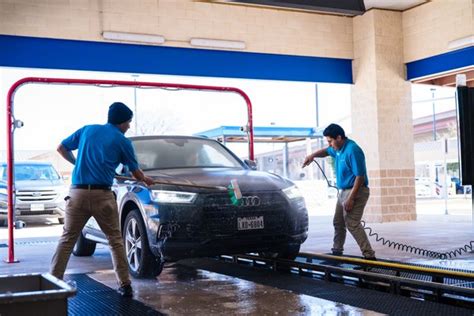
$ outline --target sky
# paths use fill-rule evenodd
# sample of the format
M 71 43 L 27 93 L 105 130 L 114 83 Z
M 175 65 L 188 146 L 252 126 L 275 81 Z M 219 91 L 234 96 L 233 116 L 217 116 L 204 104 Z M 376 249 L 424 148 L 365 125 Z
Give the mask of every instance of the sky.
M 25 126 L 15 131 L 15 150 L 54 150 L 61 141 L 79 128 L 86 124 L 102 124 L 106 122 L 108 106 L 115 101 L 124 102 L 136 113 L 127 136 L 134 136 L 138 127 L 138 134 L 171 134 L 188 135 L 225 125 L 245 126 L 247 121 L 247 107 L 242 97 L 234 93 L 210 92 L 182 90 L 147 89 L 127 87 L 101 87 L 77 85 L 29 84 L 19 88 L 14 97 L 14 118 L 24 121 Z M 57 70 L 6 68 L 0 68 L 0 93 L 2 100 L 6 100 L 7 91 L 15 81 L 25 77 L 76 78 L 178 83 L 234 87 L 242 89 L 251 99 L 255 126 L 316 127 L 316 101 L 319 109 L 319 126 L 323 127 L 333 122 L 338 123 L 350 134 L 351 130 L 350 110 L 351 96 L 351 85 L 318 83 L 318 97 L 316 98 L 316 83 L 260 80 L 171 76 Z M 433 111 L 433 87 L 426 85 L 412 85 L 413 118 L 432 115 Z M 434 93 L 436 114 L 455 108 L 454 89 L 437 87 Z M 0 104 L 0 150 L 6 150 L 5 101 Z
M 225 125 L 245 126 L 247 121 L 247 109 L 245 101 L 240 95 L 233 93 L 211 92 L 180 90 L 146 89 L 126 87 L 101 87 L 73 85 L 43 84 L 28 84 L 19 88 L 14 97 L 14 118 L 24 121 L 24 127 L 15 130 L 15 150 L 54 150 L 63 139 L 76 130 L 86 124 L 102 124 L 106 122 L 108 106 L 115 101 L 125 102 L 135 113 L 128 136 L 135 135 L 135 121 L 139 133 L 154 134 L 192 134 Z M 0 90 L 2 100 L 6 100 L 7 91 L 13 83 L 22 78 L 30 76 L 64 78 L 77 78 L 176 83 L 234 87 L 242 89 L 251 99 L 253 110 L 253 126 L 316 127 L 316 84 L 304 82 L 272 81 L 216 78 L 144 75 L 52 70 L 0 68 L 1 85 Z M 346 130 L 350 131 L 350 85 L 334 84 L 318 84 L 319 122 L 321 127 L 333 122 L 339 122 Z M 0 104 L 1 122 L 5 122 L 5 104 Z M 6 127 L 0 124 L 0 140 L 4 140 Z M 0 141 L 0 150 L 5 150 L 5 141 Z

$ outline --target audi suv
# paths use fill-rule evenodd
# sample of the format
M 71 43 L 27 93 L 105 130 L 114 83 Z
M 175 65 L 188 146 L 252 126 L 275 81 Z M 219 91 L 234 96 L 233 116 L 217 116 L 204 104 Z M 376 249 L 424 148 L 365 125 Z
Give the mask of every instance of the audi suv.
M 306 240 L 308 231 L 308 216 L 304 200 L 296 186 L 289 180 L 274 174 L 255 170 L 255 163 L 241 160 L 220 142 L 206 138 L 182 136 L 145 136 L 131 138 L 141 169 L 157 183 L 148 187 L 131 179 L 126 166 L 120 166 L 118 170 L 121 176 L 116 178 L 113 190 L 116 195 L 122 231 L 130 272 L 135 277 L 156 277 L 162 270 L 164 261 L 193 257 L 243 253 L 258 253 L 264 256 L 294 258 L 298 254 L 301 244 Z M 93 254 L 97 243 L 108 243 L 95 220 L 91 218 L 86 225 L 72 252 L 77 256 L 89 256 Z
M 50 162 L 24 161 L 24 162 L 14 162 L 15 192 L 15 219 L 18 220 L 57 218 L 60 224 L 64 224 L 65 206 L 64 197 L 67 189 L 62 178 L 55 169 Z M 6 163 L 0 163 L 0 221 L 6 224 L 8 211 L 7 204 L 7 167 Z

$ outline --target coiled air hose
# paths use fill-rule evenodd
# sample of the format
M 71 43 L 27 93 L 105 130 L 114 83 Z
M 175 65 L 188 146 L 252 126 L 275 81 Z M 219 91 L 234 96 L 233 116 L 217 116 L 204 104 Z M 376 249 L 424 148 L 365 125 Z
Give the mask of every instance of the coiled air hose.
M 445 252 L 439 252 L 422 248 L 417 247 L 399 242 L 395 242 L 381 236 L 378 233 L 374 232 L 372 228 L 366 225 L 365 221 L 361 220 L 362 227 L 368 232 L 369 237 L 375 237 L 376 242 L 381 242 L 385 246 L 390 247 L 396 250 L 412 253 L 419 255 L 436 259 L 450 259 L 454 258 L 459 255 L 469 252 L 473 251 L 474 247 L 474 241 L 471 241 L 467 244 L 454 250 L 449 251 Z M 326 181 L 329 187 L 335 188 L 337 191 L 337 198 L 339 198 L 339 189 L 335 186 L 330 183 L 325 173 L 322 168 L 314 158 L 313 160 L 320 170 Z

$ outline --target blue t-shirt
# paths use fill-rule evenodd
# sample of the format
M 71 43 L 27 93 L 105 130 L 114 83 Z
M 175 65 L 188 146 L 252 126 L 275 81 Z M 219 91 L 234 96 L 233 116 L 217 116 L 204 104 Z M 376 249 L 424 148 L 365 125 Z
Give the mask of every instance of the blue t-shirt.
M 62 145 L 69 151 L 78 149 L 76 162 L 72 176 L 72 184 L 85 184 L 112 185 L 115 173 L 115 170 L 120 163 L 127 165 L 132 172 L 138 169 L 138 164 L 136 160 L 134 150 L 131 141 L 125 137 L 117 126 L 110 124 L 103 125 L 87 125 L 78 130 L 62 141 Z
M 368 179 L 366 169 L 365 156 L 361 148 L 353 141 L 349 139 L 346 139 L 343 146 L 337 152 L 333 147 L 328 147 L 327 152 L 329 155 L 335 158 L 335 164 L 337 187 L 340 189 L 350 189 L 354 185 L 356 176 L 364 176 L 364 185 L 368 187 Z

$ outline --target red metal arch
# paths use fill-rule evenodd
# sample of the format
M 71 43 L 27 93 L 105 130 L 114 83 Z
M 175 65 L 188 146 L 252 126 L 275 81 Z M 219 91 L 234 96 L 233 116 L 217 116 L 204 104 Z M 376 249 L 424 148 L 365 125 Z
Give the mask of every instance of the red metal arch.
M 14 211 L 13 187 L 14 183 L 13 174 L 14 157 L 13 144 L 14 119 L 13 114 L 13 99 L 17 89 L 26 84 L 35 83 L 58 84 L 85 85 L 97 85 L 120 86 L 169 88 L 192 90 L 231 92 L 239 94 L 243 97 L 247 105 L 248 122 L 247 123 L 247 130 L 249 142 L 249 159 L 254 159 L 253 121 L 252 112 L 252 104 L 247 94 L 238 88 L 213 86 L 181 84 L 131 81 L 104 80 L 88 79 L 74 79 L 52 78 L 28 77 L 19 80 L 12 85 L 7 94 L 6 120 L 7 136 L 7 185 L 8 219 L 8 247 L 9 247 L 7 263 L 12 263 L 17 262 L 14 257 L 13 217 Z

